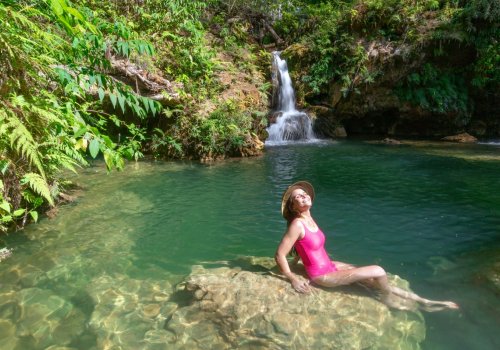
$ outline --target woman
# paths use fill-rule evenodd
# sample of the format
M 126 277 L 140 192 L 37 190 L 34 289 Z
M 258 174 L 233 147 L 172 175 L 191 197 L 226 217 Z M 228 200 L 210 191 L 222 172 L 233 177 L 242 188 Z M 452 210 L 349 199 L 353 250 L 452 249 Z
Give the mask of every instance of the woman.
M 411 292 L 390 285 L 385 270 L 381 267 L 376 265 L 357 267 L 344 263 L 331 261 L 324 248 L 325 237 L 312 217 L 310 211 L 314 197 L 314 190 L 312 185 L 305 181 L 300 181 L 288 187 L 283 195 L 281 208 L 282 214 L 288 223 L 288 228 L 277 249 L 275 259 L 282 272 L 290 281 L 296 291 L 302 293 L 309 293 L 311 289 L 309 283 L 311 281 L 320 286 L 327 287 L 334 287 L 358 282 L 380 290 L 382 299 L 387 305 L 401 309 L 407 309 L 416 303 L 428 311 L 434 311 L 446 308 L 457 309 L 459 305 L 450 301 L 434 301 L 423 298 Z M 300 278 L 291 271 L 288 263 L 287 256 L 294 247 L 303 263 L 310 281 Z

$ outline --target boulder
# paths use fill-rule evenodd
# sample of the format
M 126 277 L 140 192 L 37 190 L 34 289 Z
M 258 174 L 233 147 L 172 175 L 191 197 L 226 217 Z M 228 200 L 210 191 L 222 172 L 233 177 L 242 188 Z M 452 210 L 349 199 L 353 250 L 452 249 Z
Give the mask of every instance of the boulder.
M 179 287 L 179 291 L 187 294 L 192 299 L 183 307 L 178 308 L 166 324 L 165 329 L 173 334 L 177 344 L 183 348 L 196 349 L 354 349 L 419 349 L 419 343 L 425 339 L 425 329 L 423 317 L 419 312 L 405 312 L 392 310 L 371 296 L 356 289 L 323 289 L 314 287 L 313 292 L 307 295 L 296 293 L 288 282 L 277 272 L 272 259 L 255 259 L 250 268 L 226 267 L 207 269 L 201 266 L 195 266 L 191 274 Z M 404 281 L 392 275 L 391 282 L 401 285 L 406 285 Z
M 394 139 L 390 138 L 386 138 L 381 141 L 381 142 L 385 144 L 392 145 L 401 145 L 401 141 Z
M 463 143 L 473 143 L 477 142 L 477 138 L 467 133 L 462 133 L 455 135 L 451 136 L 447 136 L 441 139 L 444 141 L 454 142 Z

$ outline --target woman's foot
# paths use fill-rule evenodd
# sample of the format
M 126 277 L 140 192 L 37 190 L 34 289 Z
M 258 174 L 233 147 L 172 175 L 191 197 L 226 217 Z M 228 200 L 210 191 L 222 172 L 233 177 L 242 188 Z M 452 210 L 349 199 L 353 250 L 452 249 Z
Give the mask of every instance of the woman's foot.
M 454 302 L 450 301 L 427 301 L 422 303 L 421 304 L 421 308 L 426 311 L 430 312 L 439 311 L 446 309 L 459 309 L 459 305 Z

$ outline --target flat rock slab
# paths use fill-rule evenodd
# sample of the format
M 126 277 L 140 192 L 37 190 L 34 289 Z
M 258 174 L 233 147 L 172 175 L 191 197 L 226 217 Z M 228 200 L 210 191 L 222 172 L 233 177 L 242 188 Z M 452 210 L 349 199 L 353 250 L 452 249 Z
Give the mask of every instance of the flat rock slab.
M 425 339 L 425 327 L 422 315 L 418 312 L 406 312 L 392 310 L 361 290 L 329 289 L 314 288 L 312 293 L 307 295 L 296 293 L 288 282 L 278 275 L 272 259 L 265 258 L 259 259 L 253 258 L 252 263 L 243 268 L 239 267 L 226 267 L 207 269 L 201 266 L 194 266 L 192 272 L 181 286 L 179 293 L 186 293 L 192 296 L 191 302 L 186 306 L 178 308 L 165 325 L 165 329 L 173 335 L 168 341 L 176 348 L 197 349 L 393 349 L 420 349 L 419 343 Z M 396 276 L 391 276 L 391 283 L 407 288 L 407 283 Z

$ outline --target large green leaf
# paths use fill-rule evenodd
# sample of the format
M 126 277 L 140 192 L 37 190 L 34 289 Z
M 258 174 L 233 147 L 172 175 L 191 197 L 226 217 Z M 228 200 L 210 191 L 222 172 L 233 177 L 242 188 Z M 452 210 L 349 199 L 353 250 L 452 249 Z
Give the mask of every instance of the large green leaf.
M 125 96 L 123 94 L 119 93 L 118 96 L 118 101 L 123 113 L 125 113 Z
M 8 213 L 10 213 L 11 210 L 10 205 L 8 202 L 4 201 L 3 200 L 0 204 L 0 209 L 2 209 Z
M 117 98 L 116 94 L 112 93 L 111 94 L 110 92 L 109 97 L 113 106 L 113 108 L 116 108 Z
M 99 152 L 99 141 L 96 139 L 92 139 L 90 143 L 89 148 L 90 155 L 94 158 L 96 158 L 96 157 Z
M 99 100 L 102 102 L 105 96 L 105 92 L 100 86 L 98 89 Z

